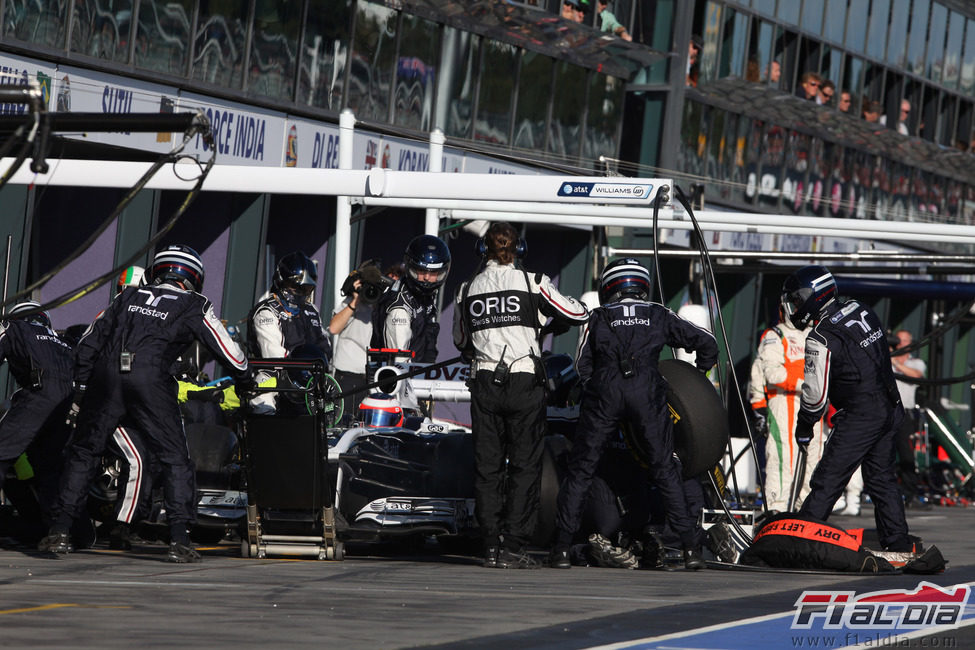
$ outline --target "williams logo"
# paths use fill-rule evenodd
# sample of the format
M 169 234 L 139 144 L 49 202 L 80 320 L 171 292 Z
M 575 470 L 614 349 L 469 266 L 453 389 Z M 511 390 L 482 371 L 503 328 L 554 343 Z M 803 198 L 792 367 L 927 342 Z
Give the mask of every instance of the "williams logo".
M 845 629 L 862 630 L 894 630 L 915 629 L 936 626 L 954 625 L 961 621 L 970 593 L 970 585 L 959 585 L 943 588 L 929 582 L 921 582 L 914 591 L 896 590 L 870 592 L 859 595 L 850 591 L 804 591 L 795 603 L 796 611 L 791 625 L 792 629 L 811 629 L 814 625 L 825 630 Z

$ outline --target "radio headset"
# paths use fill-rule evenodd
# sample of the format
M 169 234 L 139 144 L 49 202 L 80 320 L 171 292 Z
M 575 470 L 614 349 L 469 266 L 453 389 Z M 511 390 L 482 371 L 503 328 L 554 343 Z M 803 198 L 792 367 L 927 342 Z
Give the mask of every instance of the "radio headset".
M 525 239 L 520 237 L 514 248 L 514 254 L 517 259 L 523 258 L 527 252 L 527 245 Z M 475 251 L 481 259 L 487 256 L 487 246 L 483 237 L 479 237 L 476 241 L 475 246 Z

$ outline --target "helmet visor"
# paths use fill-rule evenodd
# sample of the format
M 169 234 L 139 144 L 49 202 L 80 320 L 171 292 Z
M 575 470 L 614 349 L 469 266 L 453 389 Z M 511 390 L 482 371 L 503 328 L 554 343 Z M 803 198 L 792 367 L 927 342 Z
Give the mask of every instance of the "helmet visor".
M 369 408 L 364 408 L 360 410 L 360 419 L 363 426 L 368 427 L 383 427 L 398 426 L 402 424 L 403 419 L 401 411 L 386 410 Z
M 444 282 L 450 269 L 447 267 L 437 269 L 420 267 L 412 265 L 408 268 L 408 272 L 412 279 L 422 286 L 439 286 Z

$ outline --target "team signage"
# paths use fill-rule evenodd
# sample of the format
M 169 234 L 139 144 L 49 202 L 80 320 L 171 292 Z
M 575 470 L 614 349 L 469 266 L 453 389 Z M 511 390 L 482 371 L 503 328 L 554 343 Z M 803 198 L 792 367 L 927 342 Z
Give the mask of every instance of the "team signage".
M 560 197 L 585 198 L 597 198 L 611 200 L 645 200 L 650 198 L 653 190 L 653 184 L 648 184 L 596 182 L 582 182 L 568 181 L 561 184 L 556 194 Z

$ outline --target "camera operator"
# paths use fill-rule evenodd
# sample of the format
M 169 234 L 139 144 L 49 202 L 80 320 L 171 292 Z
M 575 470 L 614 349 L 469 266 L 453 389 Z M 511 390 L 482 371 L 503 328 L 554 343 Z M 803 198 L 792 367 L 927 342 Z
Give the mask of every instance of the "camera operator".
M 338 309 L 334 312 L 328 327 L 329 333 L 334 336 L 333 375 L 338 382 L 343 392 L 366 384 L 367 351 L 372 337 L 372 319 L 374 305 L 393 282 L 380 273 L 376 260 L 369 260 L 348 275 L 341 289 L 344 299 Z M 344 397 L 344 420 L 349 423 L 367 390 Z

